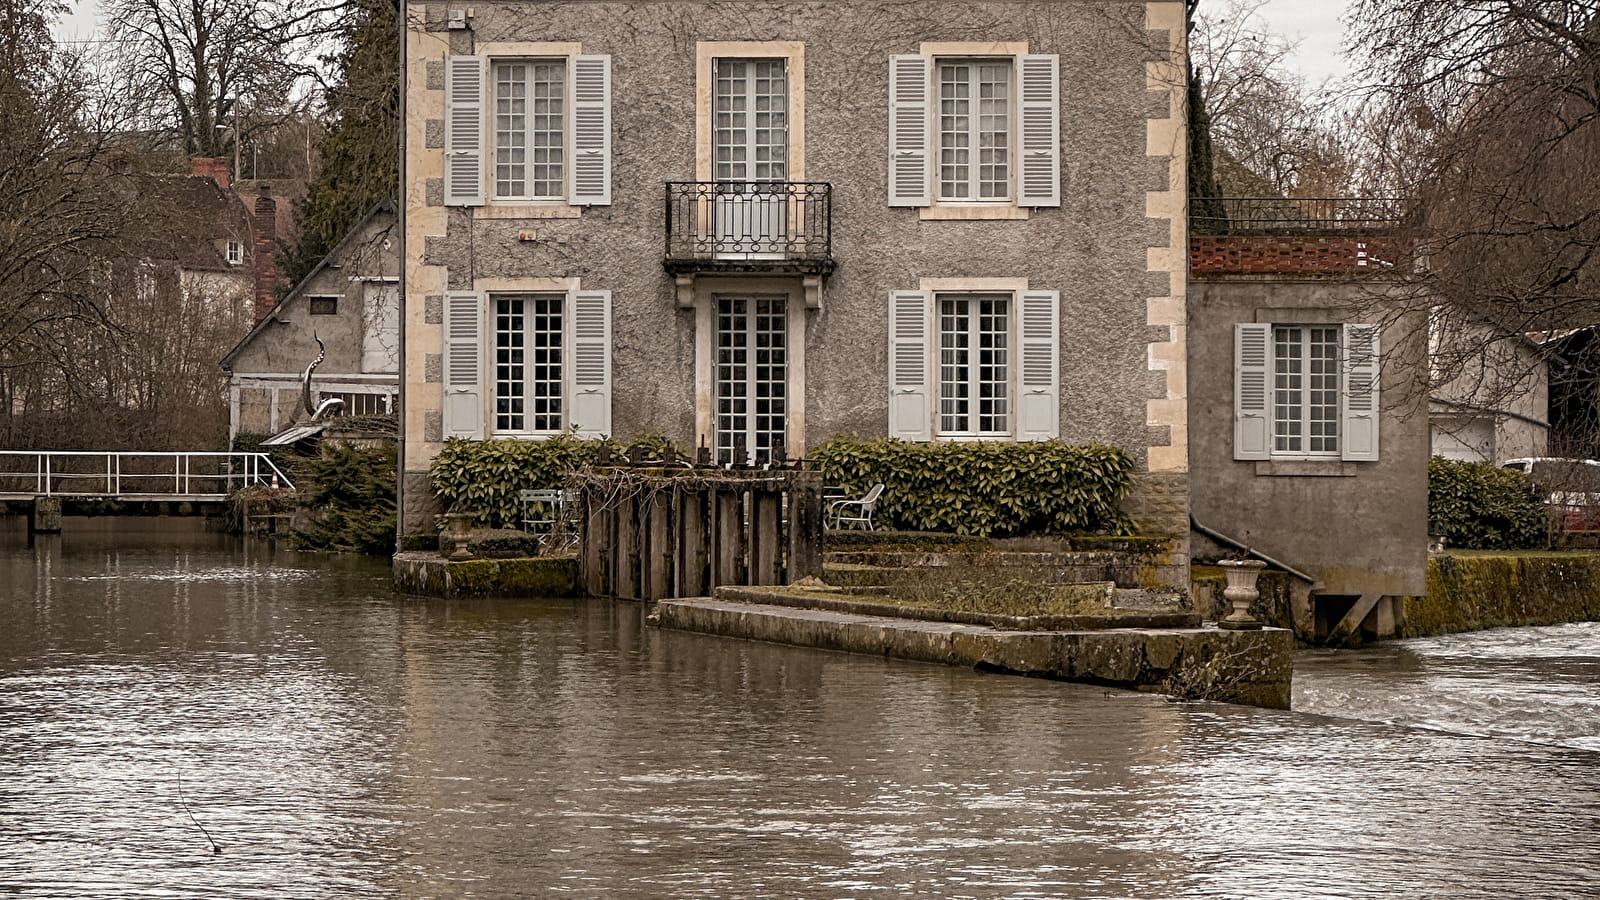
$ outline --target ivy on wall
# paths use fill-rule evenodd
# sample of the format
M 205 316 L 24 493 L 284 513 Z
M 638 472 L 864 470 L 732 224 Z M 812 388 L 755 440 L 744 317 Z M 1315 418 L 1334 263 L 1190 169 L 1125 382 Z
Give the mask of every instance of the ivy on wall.
M 1097 532 L 1130 534 L 1132 525 L 1120 506 L 1131 485 L 1133 463 L 1119 448 L 1098 444 L 1070 445 L 1057 441 L 1014 443 L 984 441 L 935 443 L 835 438 L 814 449 L 811 456 L 819 462 L 827 484 L 841 486 L 849 497 L 861 497 L 876 482 L 886 486 L 875 517 L 882 528 L 1000 537 Z

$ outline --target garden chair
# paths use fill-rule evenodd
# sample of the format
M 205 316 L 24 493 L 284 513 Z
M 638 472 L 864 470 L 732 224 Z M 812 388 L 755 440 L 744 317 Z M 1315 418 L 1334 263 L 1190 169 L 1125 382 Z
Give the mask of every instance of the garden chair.
M 845 499 L 832 501 L 827 507 L 826 522 L 829 528 L 842 529 L 847 522 L 853 527 L 857 524 L 863 525 L 867 531 L 874 530 L 873 517 L 876 506 L 885 488 L 884 483 L 877 483 L 860 499 Z
M 562 490 L 553 489 L 549 490 L 520 490 L 521 516 L 522 530 L 541 538 L 547 536 L 553 531 L 556 522 L 560 517 L 565 498 Z

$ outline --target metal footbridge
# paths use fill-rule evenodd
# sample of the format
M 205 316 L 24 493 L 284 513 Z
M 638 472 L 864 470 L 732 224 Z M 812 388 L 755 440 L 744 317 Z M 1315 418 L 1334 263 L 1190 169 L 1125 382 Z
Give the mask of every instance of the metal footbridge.
M 0 501 L 46 498 L 73 499 L 104 499 L 134 502 L 157 501 L 221 502 L 238 490 L 256 485 L 293 488 L 289 478 L 264 453 L 236 452 L 12 451 L 0 451 Z

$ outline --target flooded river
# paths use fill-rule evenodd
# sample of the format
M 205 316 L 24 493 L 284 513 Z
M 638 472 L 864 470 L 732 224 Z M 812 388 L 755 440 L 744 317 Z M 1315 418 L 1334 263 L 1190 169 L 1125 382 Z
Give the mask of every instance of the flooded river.
M 636 605 L 588 601 L 454 604 L 393 596 L 382 564 L 269 552 L 187 529 L 158 533 L 68 519 L 65 535 L 30 544 L 14 520 L 0 523 L 0 896 L 83 898 L 432 898 L 436 897 L 735 898 L 1591 898 L 1600 896 L 1600 624 L 1514 630 L 1399 643 L 1354 653 L 1307 653 L 1299 660 L 1294 713 L 1168 702 L 1157 696 L 652 630 Z

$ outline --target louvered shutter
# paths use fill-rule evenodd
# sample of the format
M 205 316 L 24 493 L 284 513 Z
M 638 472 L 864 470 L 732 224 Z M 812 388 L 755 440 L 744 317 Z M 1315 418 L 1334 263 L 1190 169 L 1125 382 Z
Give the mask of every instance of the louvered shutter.
M 572 123 L 572 157 L 569 203 L 576 205 L 609 205 L 611 201 L 611 57 L 607 55 L 588 55 L 574 57 L 572 69 L 573 118 Z
M 1379 342 L 1377 325 L 1351 324 L 1343 327 L 1345 366 L 1342 400 L 1343 447 L 1342 458 L 1349 461 L 1376 461 L 1379 457 Z
M 930 102 L 931 59 L 918 55 L 892 55 L 890 59 L 888 162 L 888 205 L 892 207 L 925 207 L 931 204 L 930 179 Z
M 1020 58 L 1020 171 L 1018 177 L 1018 205 L 1024 207 L 1060 207 L 1060 189 L 1059 63 L 1057 55 L 1029 55 Z
M 1017 411 L 1017 439 L 1021 441 L 1047 440 L 1059 436 L 1059 371 L 1060 367 L 1059 312 L 1059 294 L 1055 291 L 1025 291 L 1021 293 L 1019 338 L 1020 354 L 1019 393 Z
M 890 395 L 888 432 L 891 437 L 913 441 L 932 440 L 931 361 L 930 311 L 931 293 L 922 291 L 897 291 L 890 294 L 889 340 L 888 357 Z
M 567 379 L 569 397 L 567 425 L 583 437 L 606 437 L 611 431 L 611 291 L 579 290 L 569 294 L 567 341 L 570 374 Z
M 445 438 L 482 439 L 484 410 L 482 340 L 483 296 L 475 292 L 447 292 L 444 299 L 443 434 Z
M 1235 325 L 1235 378 L 1234 389 L 1235 411 L 1234 434 L 1234 459 L 1239 460 L 1270 460 L 1272 432 L 1269 401 L 1271 325 L 1266 324 L 1242 323 Z
M 444 201 L 447 206 L 480 206 L 484 204 L 484 114 L 487 73 L 487 59 L 476 56 L 451 56 L 446 59 L 445 82 L 446 108 L 445 141 Z

